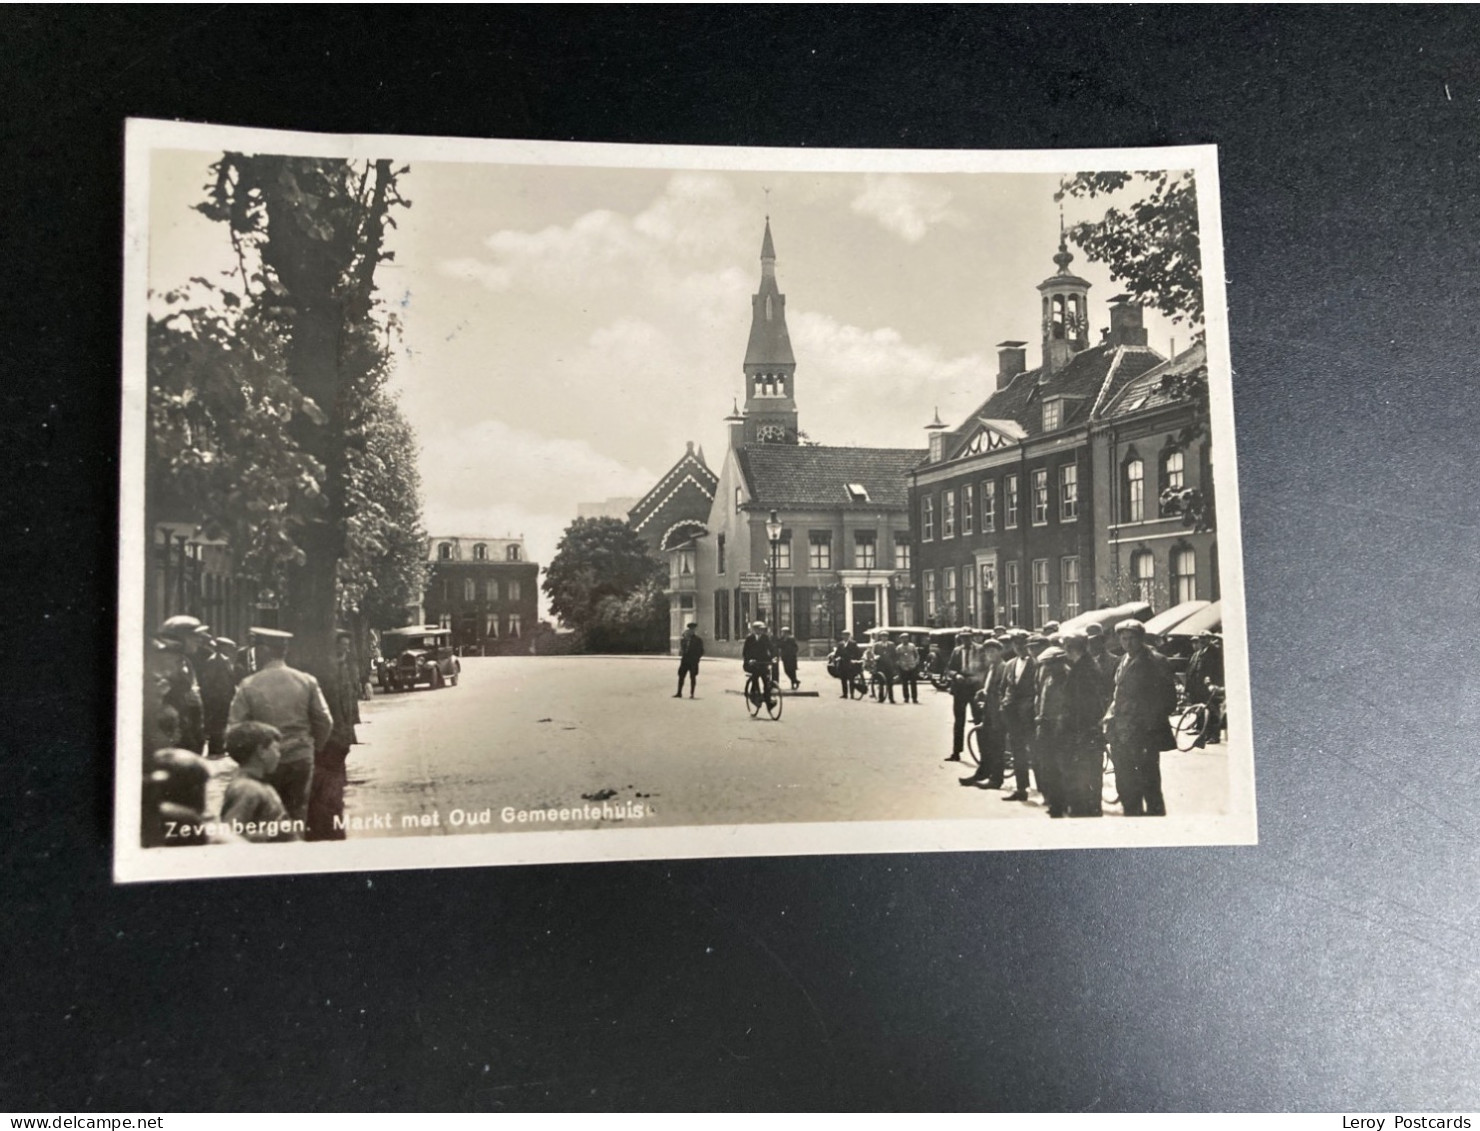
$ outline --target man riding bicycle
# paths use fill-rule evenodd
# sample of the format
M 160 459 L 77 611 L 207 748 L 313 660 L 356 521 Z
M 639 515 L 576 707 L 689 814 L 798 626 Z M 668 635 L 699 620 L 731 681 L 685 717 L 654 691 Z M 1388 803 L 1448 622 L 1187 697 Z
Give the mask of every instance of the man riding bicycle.
M 775 692 L 775 680 L 774 671 L 779 652 L 769 635 L 767 625 L 762 621 L 754 621 L 743 644 L 742 659 L 745 672 L 761 676 L 764 699 L 769 701 Z

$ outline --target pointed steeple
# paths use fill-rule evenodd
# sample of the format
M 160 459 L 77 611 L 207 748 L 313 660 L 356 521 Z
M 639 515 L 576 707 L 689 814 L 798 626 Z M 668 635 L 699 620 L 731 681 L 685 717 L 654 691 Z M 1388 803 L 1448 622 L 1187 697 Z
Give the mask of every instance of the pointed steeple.
M 1042 377 L 1046 378 L 1061 369 L 1074 354 L 1088 348 L 1088 324 L 1087 295 L 1090 285 L 1089 281 L 1072 274 L 1069 267 L 1075 257 L 1068 249 L 1062 208 L 1060 214 L 1060 237 L 1057 253 L 1052 257 L 1058 271 L 1038 285 L 1042 298 Z
M 767 215 L 761 250 L 761 277 L 758 289 L 752 298 L 752 322 L 743 365 L 746 383 L 744 442 L 798 443 L 798 423 L 794 384 L 796 364 L 785 319 L 785 297 L 779 290 L 775 274 L 775 248 Z

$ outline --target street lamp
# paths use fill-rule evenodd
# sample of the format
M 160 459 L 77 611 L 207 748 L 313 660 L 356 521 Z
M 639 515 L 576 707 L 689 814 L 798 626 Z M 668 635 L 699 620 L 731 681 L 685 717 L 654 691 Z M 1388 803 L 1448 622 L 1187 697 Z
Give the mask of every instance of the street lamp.
M 782 527 L 776 510 L 772 509 L 765 527 L 770 546 L 770 565 L 771 615 L 773 631 L 779 633 L 780 626 L 777 622 L 777 597 L 776 574 Z

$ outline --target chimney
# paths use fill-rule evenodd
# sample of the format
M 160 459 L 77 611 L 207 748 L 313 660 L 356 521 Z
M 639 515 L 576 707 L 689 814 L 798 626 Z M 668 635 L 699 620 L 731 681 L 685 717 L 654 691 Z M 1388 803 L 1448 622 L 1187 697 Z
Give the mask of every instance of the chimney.
M 996 389 L 1000 390 L 1007 387 L 1015 377 L 1026 370 L 1026 342 L 1008 340 L 1000 343 L 998 348 L 999 366 Z
M 1143 324 L 1143 308 L 1131 301 L 1131 296 L 1124 294 L 1113 296 L 1110 302 L 1110 315 L 1111 323 L 1108 344 L 1113 347 L 1126 346 L 1146 346 L 1148 342 L 1147 332 Z
M 926 428 L 928 435 L 929 453 L 928 458 L 930 463 L 939 463 L 943 458 L 944 433 L 948 426 L 941 422 L 937 406 L 935 412 L 934 419 Z

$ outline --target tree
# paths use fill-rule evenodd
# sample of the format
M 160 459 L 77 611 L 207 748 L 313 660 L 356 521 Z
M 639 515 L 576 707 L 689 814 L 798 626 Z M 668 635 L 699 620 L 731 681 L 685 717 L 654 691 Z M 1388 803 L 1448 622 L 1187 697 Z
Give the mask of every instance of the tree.
M 294 550 L 284 567 L 288 619 L 297 636 L 299 663 L 322 676 L 329 671 L 353 491 L 349 441 L 356 417 L 376 387 L 378 366 L 365 364 L 383 327 L 375 323 L 375 270 L 392 255 L 383 248 L 386 229 L 394 224 L 390 208 L 409 204 L 397 192 L 398 172 L 385 160 L 363 163 L 343 160 L 229 153 L 213 166 L 214 180 L 199 211 L 227 225 L 238 256 L 242 284 L 257 317 L 280 330 L 282 372 L 292 389 L 287 398 L 293 413 L 282 422 L 300 457 L 318 472 L 311 492 L 305 489 L 292 534 Z
M 1200 337 L 1204 311 L 1196 186 L 1192 171 L 1162 171 L 1142 172 L 1082 172 L 1064 179 L 1054 199 L 1062 201 L 1066 196 L 1089 199 L 1111 196 L 1135 184 L 1146 190 L 1140 198 L 1123 205 L 1110 205 L 1100 221 L 1073 224 L 1066 235 L 1094 261 L 1107 265 L 1117 283 L 1142 304 L 1159 310 L 1175 324 L 1187 321 L 1198 327 L 1194 337 Z
M 658 618 L 662 616 L 661 632 L 666 645 L 666 601 L 661 601 L 666 572 L 664 564 L 652 558 L 640 536 L 623 520 L 607 517 L 577 519 L 566 528 L 541 584 L 553 612 L 568 626 L 581 632 L 591 650 L 610 650 L 637 646 L 635 639 L 650 639 Z

